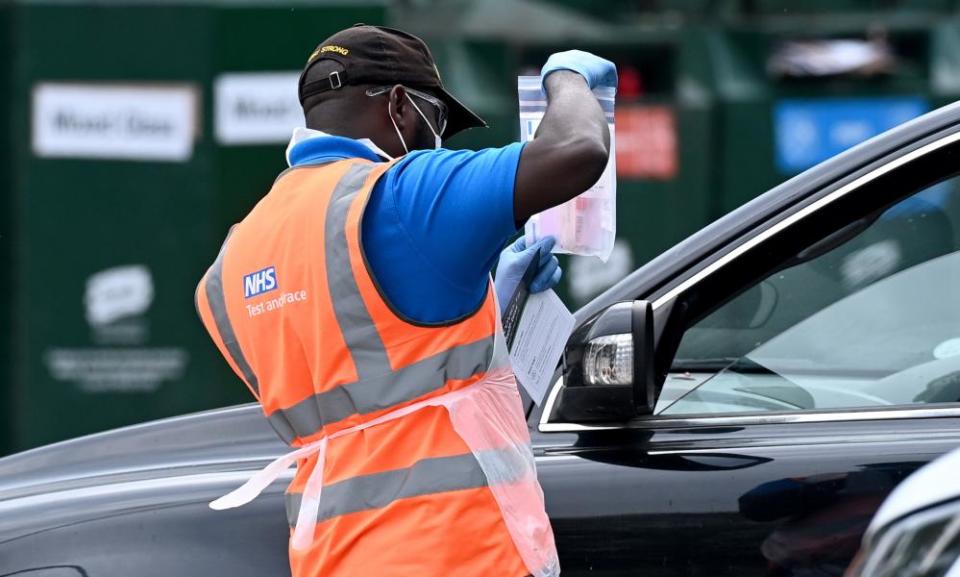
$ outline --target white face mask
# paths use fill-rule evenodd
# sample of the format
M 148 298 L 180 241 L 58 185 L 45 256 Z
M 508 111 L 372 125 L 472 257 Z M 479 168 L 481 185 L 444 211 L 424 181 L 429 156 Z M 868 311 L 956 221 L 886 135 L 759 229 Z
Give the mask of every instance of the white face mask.
M 434 129 L 432 125 L 422 111 L 416 104 L 409 94 L 406 94 L 406 96 L 425 122 L 435 138 L 435 144 L 434 149 L 440 149 L 442 140 L 441 137 Z M 394 128 L 406 154 L 410 152 L 395 121 L 392 114 L 392 104 L 388 99 L 388 113 Z
M 440 135 L 434 130 L 433 126 L 419 107 L 414 101 L 408 92 L 406 95 L 410 102 L 418 112 L 428 127 L 435 138 L 435 144 L 434 149 L 440 149 L 442 140 Z

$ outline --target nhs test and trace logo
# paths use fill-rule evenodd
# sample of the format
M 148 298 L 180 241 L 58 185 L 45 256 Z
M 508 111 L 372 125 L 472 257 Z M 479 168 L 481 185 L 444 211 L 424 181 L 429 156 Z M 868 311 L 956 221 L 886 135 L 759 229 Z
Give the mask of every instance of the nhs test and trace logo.
M 244 293 L 245 298 L 249 298 L 278 289 L 278 284 L 274 265 L 264 269 L 248 274 L 243 277 Z

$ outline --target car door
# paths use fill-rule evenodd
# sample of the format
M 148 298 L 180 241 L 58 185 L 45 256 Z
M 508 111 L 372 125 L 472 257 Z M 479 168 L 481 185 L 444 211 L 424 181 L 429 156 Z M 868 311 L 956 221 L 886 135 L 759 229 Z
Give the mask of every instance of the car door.
M 774 576 L 841 575 L 856 551 L 869 519 L 892 488 L 916 468 L 960 444 L 960 135 L 949 129 L 903 147 L 764 217 L 735 238 L 649 290 L 630 296 L 652 302 L 656 348 L 652 356 L 638 349 L 635 337 L 631 349 L 593 340 L 608 311 L 600 312 L 571 338 L 562 374 L 532 418 L 539 471 L 565 575 Z M 602 384 L 587 384 L 586 371 L 619 370 L 632 358 L 632 375 L 652 366 L 657 398 L 651 414 L 642 414 L 635 384 L 633 401 Z

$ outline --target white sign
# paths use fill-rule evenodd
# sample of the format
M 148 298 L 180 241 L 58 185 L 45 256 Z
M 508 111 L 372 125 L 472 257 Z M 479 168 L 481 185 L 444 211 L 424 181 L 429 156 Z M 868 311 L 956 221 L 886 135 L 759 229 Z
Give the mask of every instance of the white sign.
M 221 75 L 216 79 L 214 89 L 216 139 L 223 144 L 261 144 L 284 143 L 289 140 L 294 128 L 304 126 L 304 118 L 298 98 L 298 86 L 299 72 L 266 72 L 262 73 L 234 73 Z
M 33 152 L 40 157 L 143 160 L 162 161 L 186 161 L 191 157 L 198 126 L 197 109 L 197 91 L 189 85 L 112 85 L 40 83 L 33 90 L 32 133 Z

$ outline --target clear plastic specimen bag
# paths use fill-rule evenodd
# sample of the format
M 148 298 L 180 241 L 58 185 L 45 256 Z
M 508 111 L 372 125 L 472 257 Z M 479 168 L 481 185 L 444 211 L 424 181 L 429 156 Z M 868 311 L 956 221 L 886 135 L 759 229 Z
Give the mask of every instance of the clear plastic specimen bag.
M 610 132 L 610 154 L 607 166 L 597 183 L 576 198 L 531 217 L 524 228 L 528 246 L 545 236 L 554 236 L 557 241 L 553 252 L 598 257 L 605 263 L 613 249 L 616 233 L 616 175 L 614 109 L 616 91 L 615 87 L 600 87 L 592 90 L 606 116 Z M 532 140 L 545 113 L 547 101 L 539 76 L 519 76 L 518 82 L 520 129 L 522 142 Z

